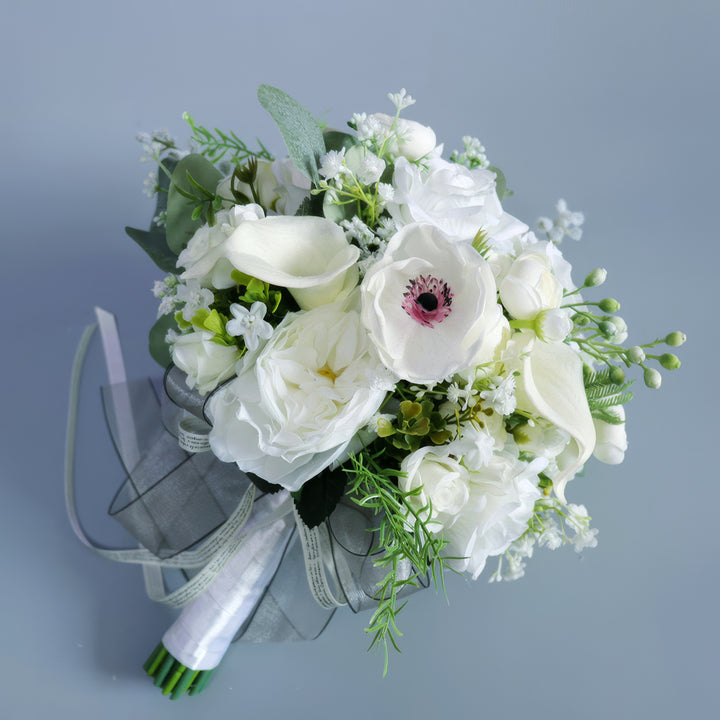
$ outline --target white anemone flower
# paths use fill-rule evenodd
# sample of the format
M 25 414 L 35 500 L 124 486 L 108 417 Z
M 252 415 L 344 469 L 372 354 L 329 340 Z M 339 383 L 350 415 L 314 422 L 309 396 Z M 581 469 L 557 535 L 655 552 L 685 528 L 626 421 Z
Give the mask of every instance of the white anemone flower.
M 428 224 L 413 224 L 405 227 L 391 239 L 382 258 L 369 268 L 361 286 L 363 320 L 384 364 L 399 377 L 416 383 L 429 384 L 440 381 L 454 373 L 492 358 L 501 340 L 505 321 L 496 299 L 496 287 L 491 268 L 469 244 L 458 243 L 435 226 Z

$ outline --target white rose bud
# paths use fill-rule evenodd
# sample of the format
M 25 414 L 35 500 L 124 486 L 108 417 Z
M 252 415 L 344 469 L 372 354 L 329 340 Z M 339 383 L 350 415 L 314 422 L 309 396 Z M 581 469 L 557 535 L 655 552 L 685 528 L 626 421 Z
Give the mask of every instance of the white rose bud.
M 213 333 L 205 331 L 194 331 L 184 335 L 178 335 L 172 346 L 172 355 L 173 363 L 187 374 L 187 386 L 193 388 L 203 395 L 213 390 L 221 383 L 232 376 L 235 370 L 235 365 L 240 356 L 238 348 L 234 346 L 229 347 L 218 344 L 212 341 Z
M 607 410 L 624 422 L 620 424 L 611 424 L 595 418 L 593 420 L 596 433 L 596 444 L 592 454 L 601 462 L 609 464 L 620 464 L 623 460 L 628 444 L 624 421 L 625 417 L 625 411 L 623 406 L 615 406 Z
M 436 146 L 436 137 L 434 131 L 429 127 L 414 121 L 401 118 L 396 119 L 386 114 L 378 113 L 371 116 L 389 131 L 395 121 L 395 127 L 398 137 L 398 153 L 411 161 L 416 161 L 430 153 Z
M 399 488 L 406 493 L 420 490 L 418 494 L 412 495 L 406 500 L 426 522 L 430 521 L 435 526 L 433 530 L 439 531 L 445 523 L 449 523 L 465 505 L 469 499 L 468 472 L 459 461 L 450 457 L 436 454 L 427 446 L 405 457 L 400 468 L 405 475 L 399 478 Z M 429 505 L 431 506 L 431 512 L 428 518 L 428 511 L 420 512 Z
M 562 285 L 554 275 L 551 262 L 543 247 L 539 243 L 518 256 L 501 282 L 499 288 L 501 302 L 513 317 L 520 320 L 530 320 L 536 317 L 540 312 L 559 307 L 563 293 Z

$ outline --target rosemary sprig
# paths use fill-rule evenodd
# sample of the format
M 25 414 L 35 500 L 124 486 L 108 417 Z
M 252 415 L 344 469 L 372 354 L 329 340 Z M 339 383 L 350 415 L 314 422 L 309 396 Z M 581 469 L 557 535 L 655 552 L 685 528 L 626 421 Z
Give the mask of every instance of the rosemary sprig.
M 421 487 L 406 493 L 399 488 L 396 481 L 399 471 L 382 467 L 378 462 L 384 451 L 373 454 L 367 449 L 350 459 L 351 466 L 346 470 L 350 479 L 347 494 L 358 506 L 373 510 L 380 524 L 372 530 L 378 533 L 376 567 L 387 568 L 387 573 L 380 583 L 376 598 L 379 604 L 369 621 L 366 631 L 374 635 L 369 648 L 382 647 L 384 652 L 384 676 L 387 672 L 389 659 L 389 646 L 400 652 L 397 639 L 402 635 L 395 619 L 406 603 L 400 604 L 400 594 L 405 589 L 417 587 L 419 579 L 429 573 L 436 588 L 441 588 L 445 593 L 444 575 L 449 557 L 440 555 L 447 543 L 442 537 L 432 533 L 426 520 L 431 516 L 430 504 L 418 509 L 411 499 L 420 495 Z
M 199 147 L 201 153 L 215 164 L 229 154 L 231 163 L 238 165 L 245 163 L 249 158 L 254 158 L 273 161 L 273 157 L 261 141 L 256 139 L 260 149 L 256 151 L 250 150 L 247 146 L 234 132 L 226 133 L 216 128 L 212 131 L 205 127 L 197 124 L 193 118 L 187 112 L 183 114 L 183 118 L 190 126 L 193 132 L 192 139 Z

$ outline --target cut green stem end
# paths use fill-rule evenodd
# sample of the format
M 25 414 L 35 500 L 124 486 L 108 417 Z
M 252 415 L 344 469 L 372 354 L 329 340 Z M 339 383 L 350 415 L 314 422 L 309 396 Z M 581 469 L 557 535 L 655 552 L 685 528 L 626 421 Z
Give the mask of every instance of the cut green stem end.
M 185 666 L 175 659 L 167 650 L 161 642 L 151 654 L 143 666 L 146 673 L 154 679 L 155 686 L 160 687 L 164 695 L 168 695 L 170 699 L 175 700 L 185 693 L 192 696 L 201 692 L 207 684 L 214 670 L 193 670 Z

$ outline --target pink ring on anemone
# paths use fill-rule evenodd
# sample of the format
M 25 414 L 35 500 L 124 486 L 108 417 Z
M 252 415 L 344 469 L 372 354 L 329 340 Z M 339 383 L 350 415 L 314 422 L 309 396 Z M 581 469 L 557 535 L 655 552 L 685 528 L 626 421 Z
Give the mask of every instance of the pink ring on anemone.
M 426 276 L 420 275 L 410 280 L 403 295 L 402 307 L 408 315 L 423 326 L 431 328 L 437 323 L 442 322 L 451 312 L 453 294 L 449 286 L 442 278 L 438 279 L 430 275 Z

